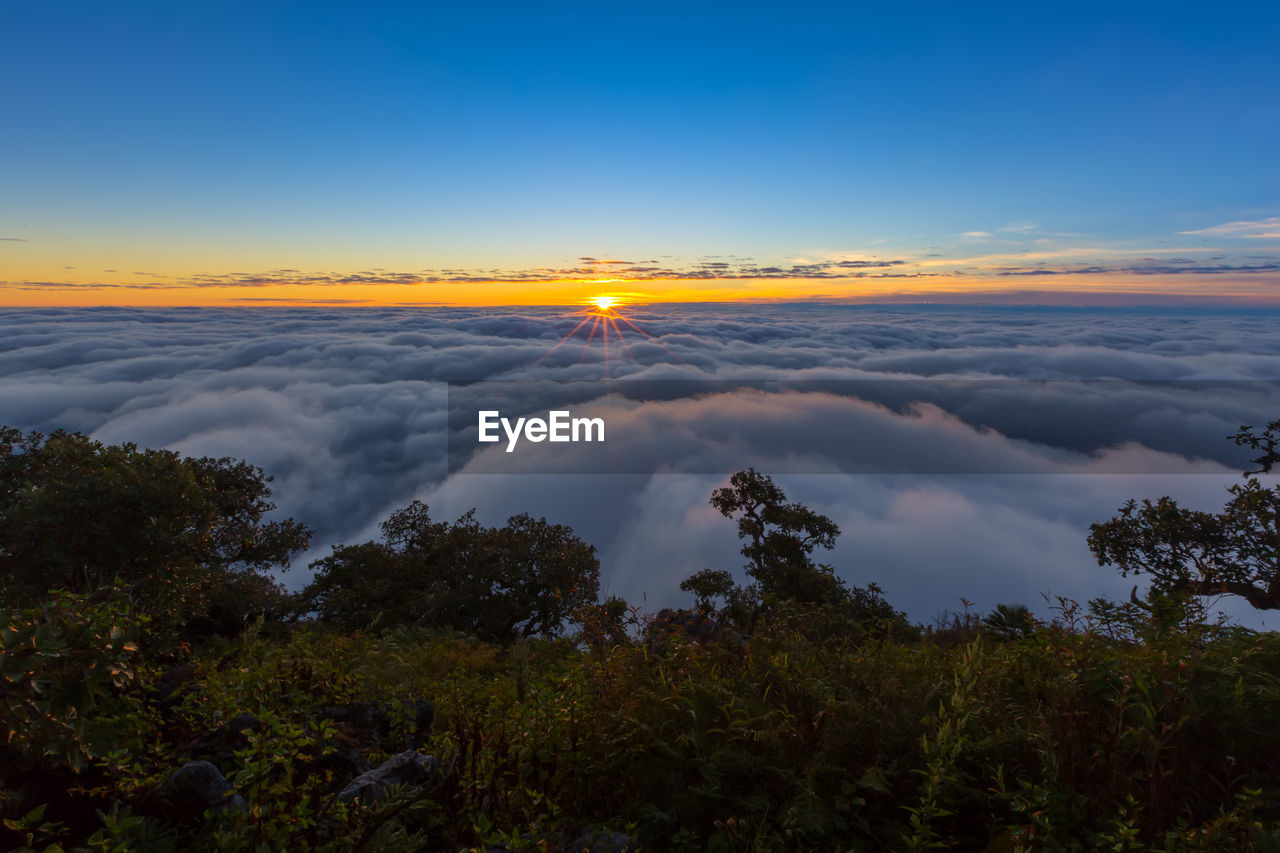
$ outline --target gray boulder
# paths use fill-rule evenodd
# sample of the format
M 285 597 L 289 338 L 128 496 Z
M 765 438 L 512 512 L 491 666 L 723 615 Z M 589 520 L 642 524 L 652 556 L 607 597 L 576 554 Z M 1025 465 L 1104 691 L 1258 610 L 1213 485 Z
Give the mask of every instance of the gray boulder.
M 196 675 L 196 667 L 190 663 L 180 663 L 172 666 L 166 671 L 157 684 L 152 699 L 163 708 L 168 709 L 175 705 L 178 699 L 175 695 L 179 689 Z
M 388 787 L 395 785 L 420 785 L 426 782 L 439 767 L 439 763 L 435 757 L 410 750 L 394 756 L 376 768 L 360 775 L 338 793 L 338 799 L 348 803 L 358 800 L 364 803 L 371 803 L 383 794 Z
M 247 712 L 241 712 L 215 730 L 199 738 L 190 744 L 185 751 L 192 758 L 206 758 L 222 771 L 229 773 L 233 771 L 237 765 L 235 753 L 249 745 L 251 732 L 262 731 L 266 728 L 257 717 Z
M 205 811 L 224 812 L 246 809 L 246 801 L 233 788 L 216 766 L 206 760 L 188 762 L 171 774 L 157 791 L 179 817 L 197 817 Z

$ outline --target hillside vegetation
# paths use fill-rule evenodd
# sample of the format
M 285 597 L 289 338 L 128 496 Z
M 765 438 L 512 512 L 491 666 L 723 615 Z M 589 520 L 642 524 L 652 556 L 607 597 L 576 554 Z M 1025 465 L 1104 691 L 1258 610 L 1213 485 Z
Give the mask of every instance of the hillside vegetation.
M 270 521 L 269 476 L 239 460 L 188 459 L 170 452 L 104 446 L 78 434 L 0 431 L 0 714 L 7 737 L 0 749 L 0 850 L 479 851 L 1280 850 L 1280 638 L 1205 620 L 1201 596 L 1232 591 L 1265 607 L 1280 555 L 1280 491 L 1258 481 L 1275 460 L 1275 425 L 1240 438 L 1265 452 L 1221 515 L 1188 513 L 1167 500 L 1130 505 L 1091 533 L 1093 553 L 1125 572 L 1152 576 L 1152 592 L 1126 601 L 1051 602 L 1051 621 L 1015 604 L 914 626 L 872 584 L 851 587 L 815 558 L 840 535 L 832 520 L 790 501 L 769 477 L 747 469 L 708 497 L 742 542 L 744 583 L 722 567 L 687 578 L 688 609 L 645 614 L 618 597 L 600 601 L 596 552 L 566 527 L 523 515 L 490 529 L 470 516 L 438 522 L 416 501 L 388 518 L 379 541 L 336 548 L 298 594 L 288 594 L 273 575 L 308 544 L 309 532 L 295 520 Z

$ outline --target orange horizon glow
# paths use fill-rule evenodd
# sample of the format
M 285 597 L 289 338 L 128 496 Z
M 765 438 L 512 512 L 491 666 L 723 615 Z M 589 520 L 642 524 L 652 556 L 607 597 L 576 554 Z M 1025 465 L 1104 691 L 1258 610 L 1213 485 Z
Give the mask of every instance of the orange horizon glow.
M 530 306 L 583 306 L 597 314 L 609 314 L 620 306 L 658 303 L 832 301 L 857 303 L 878 302 L 989 302 L 1013 304 L 1079 305 L 1100 304 L 1205 304 L 1280 305 L 1280 287 L 1263 278 L 1180 276 L 1176 277 L 1080 276 L 1047 284 L 1042 280 L 997 280 L 976 276 L 923 282 L 909 289 L 893 279 L 609 279 L 610 292 L 600 293 L 601 279 L 567 279 L 536 281 L 305 284 L 273 283 L 265 285 L 197 285 L 129 282 L 96 284 L 28 284 L 0 281 L 0 308 L 104 307 L 240 307 L 277 305 L 300 306 L 445 306 L 468 307 Z

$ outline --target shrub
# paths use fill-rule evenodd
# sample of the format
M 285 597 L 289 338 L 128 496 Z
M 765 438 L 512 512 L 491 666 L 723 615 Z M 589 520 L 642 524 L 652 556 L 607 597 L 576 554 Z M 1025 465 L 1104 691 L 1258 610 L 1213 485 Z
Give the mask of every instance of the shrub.
M 285 598 L 269 571 L 288 564 L 290 556 L 306 546 L 309 531 L 293 520 L 267 522 L 270 477 L 254 466 L 230 459 L 188 458 L 170 451 L 140 450 L 134 445 L 107 446 L 78 433 L 57 432 L 47 437 L 0 426 L 0 589 L 9 601 L 32 604 L 59 588 L 88 596 L 88 601 L 117 594 L 112 585 L 121 580 L 136 608 L 151 617 L 153 630 L 235 633 L 259 613 L 284 611 Z
M 383 542 L 337 547 L 332 555 L 313 564 L 314 578 L 302 594 L 303 606 L 324 621 L 345 628 L 401 625 L 459 630 L 493 642 L 510 642 L 520 637 L 551 636 L 560 632 L 576 610 L 597 600 L 599 567 L 594 548 L 579 540 L 569 528 L 525 515 L 513 516 L 503 528 L 483 528 L 470 512 L 453 523 L 431 521 L 426 506 L 417 501 L 393 514 L 382 526 Z

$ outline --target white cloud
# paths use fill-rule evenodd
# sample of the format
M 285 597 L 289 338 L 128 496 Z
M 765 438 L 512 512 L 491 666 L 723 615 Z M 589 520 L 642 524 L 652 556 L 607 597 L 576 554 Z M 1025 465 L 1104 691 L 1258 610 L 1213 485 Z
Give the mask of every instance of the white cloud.
M 1249 221 L 1245 220 L 1225 223 L 1197 230 L 1181 231 L 1178 234 L 1193 235 L 1220 236 L 1234 238 L 1259 239 L 1280 239 L 1280 217 L 1271 217 L 1265 219 Z
M 1109 517 L 1125 498 L 1171 493 L 1209 509 L 1221 505 L 1231 473 L 1212 462 L 1184 463 L 1178 456 L 1221 445 L 1239 423 L 1272 420 L 1274 394 L 1258 394 L 1259 379 L 1280 379 L 1280 327 L 1267 315 L 1137 312 L 730 305 L 636 308 L 634 318 L 654 339 L 630 334 L 628 349 L 612 345 L 607 368 L 601 348 L 573 341 L 547 353 L 578 321 L 551 310 L 467 309 L 72 310 L 0 311 L 0 421 L 25 428 L 83 430 L 100 438 L 244 458 L 272 472 L 279 510 L 317 528 L 318 557 L 329 544 L 373 538 L 379 521 L 416 496 L 427 500 L 437 518 L 453 518 L 474 505 L 491 525 L 524 510 L 571 526 L 601 550 L 604 587 L 654 608 L 685 601 L 677 581 L 697 568 L 740 566 L 733 526 L 707 507 L 710 491 L 746 463 L 775 474 L 790 496 L 834 517 L 845 531 L 829 561 L 852 582 L 879 581 L 914 618 L 925 619 L 964 596 L 985 606 L 1014 599 L 1035 606 L 1040 588 L 1081 597 L 1121 590 L 1113 571 L 1098 567 L 1083 545 L 1089 522 Z M 446 474 L 444 380 L 461 378 L 602 379 L 607 375 L 724 381 L 968 377 L 1041 380 L 1085 379 L 1202 381 L 1190 399 L 1158 384 L 1115 383 L 1088 397 L 1069 384 L 1012 382 L 954 398 L 938 383 L 927 407 L 898 411 L 844 398 L 792 391 L 773 399 L 709 384 L 703 396 L 619 409 L 612 423 L 642 475 L 515 473 L 509 462 L 477 457 L 470 471 L 499 464 L 508 476 Z M 800 475 L 799 471 L 849 471 L 850 465 L 913 458 L 960 461 L 981 474 L 958 476 L 901 473 Z M 1110 457 L 1096 459 L 1079 449 L 1110 447 Z M 302 567 L 285 577 L 295 587 L 307 579 Z

